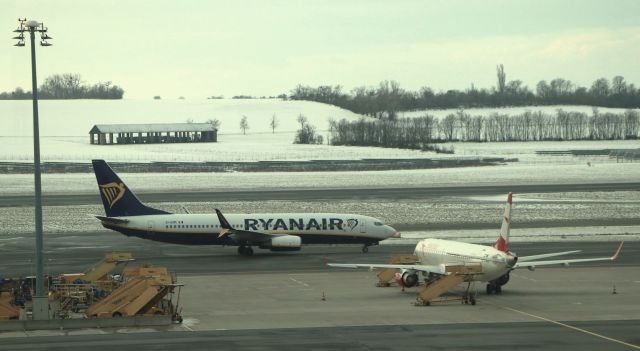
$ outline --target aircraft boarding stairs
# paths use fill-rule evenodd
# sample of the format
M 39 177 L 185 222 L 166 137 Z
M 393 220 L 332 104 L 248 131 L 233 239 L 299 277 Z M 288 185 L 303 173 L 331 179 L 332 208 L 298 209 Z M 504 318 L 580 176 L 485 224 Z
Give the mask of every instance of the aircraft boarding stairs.
M 80 281 L 88 283 L 105 280 L 106 276 L 116 268 L 119 263 L 134 261 L 132 254 L 128 252 L 111 252 L 105 254 L 105 258 L 82 273 L 65 274 L 60 277 L 63 283 L 70 284 Z
M 86 311 L 86 315 L 90 317 L 111 317 L 132 316 L 140 314 L 161 314 L 172 313 L 173 306 L 163 305 L 162 301 L 165 296 L 173 290 L 173 286 L 176 286 L 176 279 L 175 275 L 168 273 L 165 267 L 127 267 L 123 272 L 123 278 L 127 281 L 106 297 L 90 306 Z
M 465 304 L 476 305 L 475 293 L 470 293 L 473 275 L 482 274 L 482 268 L 480 264 L 472 265 L 455 265 L 446 267 L 447 274 L 429 282 L 419 293 L 415 303 L 416 306 L 428 306 L 435 302 L 441 302 L 460 301 Z M 463 295 L 459 297 L 441 297 L 447 292 L 463 282 L 467 282 L 467 287 Z
M 415 306 L 428 306 L 436 302 L 442 302 L 459 301 L 475 305 L 475 293 L 471 294 L 470 291 L 473 276 L 483 273 L 480 264 L 471 264 L 469 265 L 452 265 L 446 267 L 446 274 L 432 280 L 419 292 Z M 390 268 L 381 270 L 377 275 L 379 280 L 376 286 L 381 287 L 389 287 L 398 269 Z M 390 264 L 411 264 L 418 263 L 418 259 L 415 255 L 395 254 L 390 259 Z M 441 297 L 446 293 L 463 282 L 468 282 L 467 287 L 463 295 L 459 297 Z
M 0 320 L 18 319 L 20 315 L 20 307 L 11 304 L 12 296 L 10 292 L 0 292 Z

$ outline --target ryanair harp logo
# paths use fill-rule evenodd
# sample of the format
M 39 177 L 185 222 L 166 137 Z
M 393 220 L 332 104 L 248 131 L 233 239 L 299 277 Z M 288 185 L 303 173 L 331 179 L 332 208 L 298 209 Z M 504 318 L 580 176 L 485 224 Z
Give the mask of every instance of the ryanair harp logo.
M 112 183 L 104 184 L 99 186 L 103 195 L 109 204 L 110 208 L 112 208 L 124 195 L 125 191 L 125 187 L 123 183 L 112 182 Z
M 353 232 L 354 228 L 358 225 L 358 220 L 356 219 L 348 219 L 347 221 L 347 225 Z

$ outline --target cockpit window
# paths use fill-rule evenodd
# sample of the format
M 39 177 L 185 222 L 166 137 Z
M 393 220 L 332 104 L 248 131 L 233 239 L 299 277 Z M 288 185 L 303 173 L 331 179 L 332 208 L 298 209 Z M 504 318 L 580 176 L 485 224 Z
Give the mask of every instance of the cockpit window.
M 375 226 L 381 226 L 384 224 L 382 222 L 376 221 L 374 223 Z

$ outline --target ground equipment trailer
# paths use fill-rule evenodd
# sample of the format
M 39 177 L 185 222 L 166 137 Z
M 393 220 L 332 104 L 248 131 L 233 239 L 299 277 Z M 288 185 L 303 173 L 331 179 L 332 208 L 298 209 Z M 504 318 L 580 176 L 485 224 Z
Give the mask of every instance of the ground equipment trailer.
M 90 317 L 98 317 L 102 318 L 131 316 L 138 315 L 162 315 L 169 314 L 176 316 L 176 309 L 170 299 L 164 299 L 167 295 L 173 293 L 175 286 L 182 286 L 176 283 L 176 276 L 168 273 L 165 267 L 127 267 L 123 272 L 122 276 L 124 283 L 110 294 L 92 305 L 86 310 L 86 315 Z

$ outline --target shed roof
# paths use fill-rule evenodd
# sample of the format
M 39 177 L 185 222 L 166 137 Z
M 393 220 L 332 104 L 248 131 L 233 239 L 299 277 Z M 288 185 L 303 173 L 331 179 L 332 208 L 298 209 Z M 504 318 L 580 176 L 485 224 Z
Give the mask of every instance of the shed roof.
M 140 132 L 144 133 L 163 132 L 193 132 L 216 131 L 218 130 L 209 123 L 167 123 L 163 124 L 99 124 L 92 127 L 89 133 L 136 133 Z

